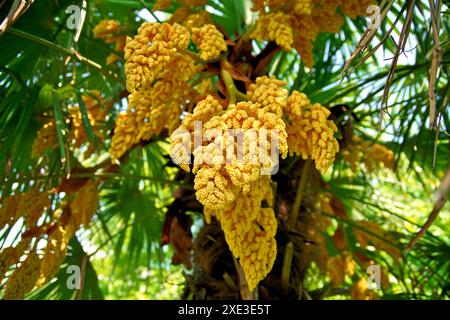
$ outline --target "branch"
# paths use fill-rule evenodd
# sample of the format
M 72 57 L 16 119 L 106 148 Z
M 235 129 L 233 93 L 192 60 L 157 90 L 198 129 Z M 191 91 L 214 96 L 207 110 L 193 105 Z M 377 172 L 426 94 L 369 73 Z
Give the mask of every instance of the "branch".
M 250 292 L 244 272 L 239 262 L 233 256 L 233 259 L 238 276 L 241 298 L 244 300 L 255 300 L 256 298 L 254 292 Z
M 285 246 L 284 258 L 282 267 L 281 280 L 281 284 L 282 290 L 285 295 L 287 295 L 289 290 L 289 285 L 292 262 L 293 252 L 294 251 L 293 244 L 294 243 L 290 242 Z
M 410 242 L 407 247 L 406 252 L 410 250 L 425 233 L 436 219 L 447 200 L 450 189 L 450 167 L 442 181 L 438 191 L 438 198 L 434 205 L 433 209 L 424 225 L 417 233 Z
M 221 77 L 224 82 L 227 89 L 228 95 L 229 104 L 235 104 L 237 100 L 237 91 L 238 91 L 235 85 L 230 73 L 222 66 L 221 71 Z
M 311 160 L 309 159 L 305 161 L 305 163 L 303 169 L 301 180 L 298 186 L 296 197 L 294 203 L 290 217 L 289 224 L 290 226 L 294 226 L 297 220 L 299 211 L 302 201 L 304 190 L 305 189 L 309 174 L 311 165 Z

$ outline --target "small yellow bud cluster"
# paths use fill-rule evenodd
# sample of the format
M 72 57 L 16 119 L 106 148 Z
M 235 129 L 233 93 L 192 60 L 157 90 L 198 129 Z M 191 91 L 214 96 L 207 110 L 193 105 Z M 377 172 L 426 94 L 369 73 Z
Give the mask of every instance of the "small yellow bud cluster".
M 250 290 L 253 290 L 261 280 L 265 278 L 272 268 L 276 258 L 277 248 L 275 237 L 277 226 L 277 222 L 274 211 L 270 208 L 261 208 L 255 223 L 252 223 L 251 227 L 244 237 L 242 249 L 239 260 L 245 273 L 248 285 Z
M 365 165 L 368 172 L 372 172 L 377 169 L 383 164 L 385 168 L 393 170 L 395 165 L 394 156 L 393 152 L 384 146 L 376 143 L 374 144 L 366 145 L 364 149 L 365 159 Z
M 272 77 L 263 76 L 256 79 L 255 83 L 251 84 L 247 90 L 247 94 L 253 102 L 262 104 L 263 108 L 275 114 L 279 117 L 281 117 L 283 113 L 283 110 L 286 106 L 288 93 L 287 89 L 283 88 L 286 84 L 284 81 L 279 80 L 272 76 Z
M 393 170 L 395 164 L 393 152 L 381 144 L 364 141 L 361 138 L 354 136 L 351 143 L 344 149 L 342 153 L 344 158 L 350 165 L 353 171 L 356 171 L 360 162 L 363 157 L 366 170 L 370 173 L 376 171 L 382 167 Z
M 98 197 L 97 184 L 93 180 L 89 180 L 76 192 L 74 200 L 70 203 L 71 213 L 74 224 L 78 227 L 82 225 L 86 228 L 90 225 L 89 224 L 97 209 L 98 203 Z
M 292 11 L 296 14 L 303 14 L 310 15 L 312 12 L 312 1 L 310 0 L 297 0 L 293 1 L 294 10 Z
M 21 239 L 21 241 L 14 247 L 7 247 L 0 251 L 0 282 L 2 281 L 9 267 L 14 264 L 18 263 L 20 258 L 28 248 L 30 243 L 30 238 Z
M 189 43 L 190 38 L 189 33 L 185 28 L 177 24 L 171 25 L 167 23 L 144 23 L 138 30 L 138 34 L 133 38 L 128 37 L 125 49 L 125 70 L 127 81 L 127 87 L 128 91 L 132 92 L 142 88 L 148 88 L 155 79 L 161 75 L 167 66 L 177 54 L 178 49 L 186 49 Z
M 327 267 L 328 272 L 331 281 L 335 286 L 339 286 L 343 284 L 345 280 L 345 276 L 347 275 L 351 278 L 355 272 L 356 264 L 352 256 L 352 254 L 346 251 L 340 255 L 333 257 L 328 260 Z
M 38 132 L 35 140 L 32 146 L 32 158 L 36 159 L 42 156 L 45 151 L 58 147 L 58 140 L 57 136 L 56 125 L 54 121 L 50 121 L 43 126 Z
M 206 10 L 202 10 L 188 15 L 185 19 L 182 20 L 182 25 L 188 29 L 191 33 L 193 32 L 193 28 L 199 28 L 208 24 L 211 24 L 211 19 L 209 14 Z
M 21 264 L 12 274 L 8 279 L 5 286 L 4 293 L 4 300 L 16 300 L 23 299 L 26 293 L 32 290 L 35 284 L 39 277 L 39 268 L 40 260 L 39 256 L 35 251 L 31 251 L 26 258 Z
M 178 2 L 185 6 L 191 7 L 194 6 L 202 6 L 206 4 L 207 2 L 207 0 L 178 0 Z
M 344 14 L 348 16 L 352 19 L 354 19 L 358 16 L 365 16 L 368 14 L 367 10 L 370 6 L 375 4 L 376 3 L 372 0 L 347 0 L 342 2 L 340 7 Z
M 33 227 L 37 222 L 46 209 L 50 207 L 50 200 L 47 192 L 41 192 L 36 187 L 25 192 L 19 193 L 9 196 L 4 199 L 1 207 L 0 208 L 0 230 L 7 224 L 11 227 L 20 218 L 24 218 L 26 227 Z
M 255 30 L 251 36 L 253 39 L 262 40 L 275 41 L 279 46 L 288 51 L 295 47 L 303 62 L 308 68 L 312 68 L 313 64 L 313 43 L 320 32 L 329 32 L 336 33 L 340 31 L 344 22 L 341 12 L 353 19 L 360 15 L 366 15 L 366 10 L 369 5 L 375 2 L 371 0 L 352 0 L 348 1 L 336 0 L 295 0 L 291 1 L 271 0 L 253 0 L 253 11 L 259 11 L 260 16 Z M 267 12 L 267 5 L 270 10 Z
M 363 277 L 359 279 L 356 283 L 354 283 L 350 289 L 350 295 L 353 300 L 373 300 L 378 298 L 375 290 L 368 288 L 368 283 L 367 279 Z
M 164 10 L 169 8 L 171 4 L 171 0 L 156 0 L 151 10 L 153 11 L 157 11 Z
M 200 58 L 205 61 L 218 58 L 221 52 L 228 50 L 226 44 L 222 34 L 215 26 L 211 24 L 207 24 L 199 28 L 192 28 L 192 39 L 199 49 L 200 53 Z
M 96 211 L 98 198 L 97 184 L 92 180 L 88 180 L 76 191 L 68 192 L 68 201 L 64 210 L 57 209 L 50 216 L 52 220 L 38 224 L 46 209 L 51 209 L 51 203 L 47 192 L 40 192 L 37 187 L 15 195 L 5 198 L 0 209 L 0 230 L 6 223 L 12 226 L 18 218 L 23 218 L 26 229 L 19 243 L 13 247 L 4 248 L 0 253 L 0 282 L 4 277 L 7 271 L 14 265 L 14 270 L 5 283 L 4 299 L 23 299 L 27 293 L 35 287 L 40 287 L 53 278 L 58 271 L 66 256 L 69 241 L 74 234 L 81 226 L 87 227 L 92 217 Z M 36 244 L 47 241 L 43 254 L 40 254 Z M 22 255 L 26 259 L 21 259 Z
M 288 99 L 287 105 L 285 109 L 285 113 L 288 117 L 289 123 L 287 127 L 289 151 L 290 155 L 301 155 L 303 159 L 308 159 L 310 156 L 315 162 L 317 169 L 322 172 L 326 171 L 330 165 L 334 162 L 336 153 L 339 151 L 339 145 L 337 141 L 334 137 L 334 134 L 337 130 L 337 126 L 329 119 L 330 111 L 319 104 L 311 105 L 305 94 L 295 91 Z
M 121 26 L 119 21 L 108 19 L 100 21 L 93 29 L 93 34 L 95 38 L 102 39 L 106 42 L 108 43 L 112 43 L 116 41 L 117 34 L 119 33 Z
M 219 102 L 211 96 L 208 96 L 197 104 L 192 113 L 187 114 L 183 120 L 179 128 L 173 132 L 170 138 L 171 152 L 172 159 L 184 170 L 189 172 L 190 170 L 188 163 L 190 163 L 190 156 L 186 151 L 182 144 L 186 141 L 189 141 L 190 149 L 193 150 L 194 136 L 194 123 L 197 121 L 203 124 L 210 120 L 213 117 L 221 112 L 223 108 Z M 205 176 L 209 176 L 209 174 L 205 174 Z
M 136 143 L 136 138 L 138 130 L 138 127 L 136 118 L 137 116 L 135 111 L 128 110 L 127 112 L 120 112 L 116 121 L 114 132 L 111 145 L 109 152 L 111 156 L 113 162 L 117 161 L 122 155 Z
M 400 259 L 400 253 L 398 249 L 391 244 L 395 242 L 395 238 L 387 232 L 379 225 L 371 221 L 359 221 L 357 225 L 361 228 L 354 228 L 354 234 L 356 239 L 360 244 L 363 249 L 368 245 L 372 245 L 378 249 L 376 250 L 382 250 L 388 253 L 395 259 Z
M 274 41 L 286 51 L 291 51 L 294 40 L 293 35 L 293 31 L 290 25 L 289 19 L 289 15 L 282 12 L 277 12 L 275 13 L 263 14 L 258 20 L 255 29 L 251 35 L 251 38 L 262 41 L 263 40 Z
M 46 283 L 52 279 L 59 270 L 61 264 L 63 263 L 67 253 L 67 246 L 71 236 L 63 227 L 59 226 L 50 233 L 48 237 L 47 242 L 41 262 L 39 266 L 39 276 L 35 283 L 36 287 L 42 287 Z
M 94 28 L 93 33 L 95 38 L 101 39 L 110 44 L 115 43 L 114 49 L 117 51 L 123 51 L 125 46 L 126 36 L 120 34 L 121 30 L 121 25 L 119 21 L 113 20 L 103 20 L 98 23 Z M 107 57 L 106 64 L 112 64 L 120 60 L 120 58 L 116 53 L 112 53 Z

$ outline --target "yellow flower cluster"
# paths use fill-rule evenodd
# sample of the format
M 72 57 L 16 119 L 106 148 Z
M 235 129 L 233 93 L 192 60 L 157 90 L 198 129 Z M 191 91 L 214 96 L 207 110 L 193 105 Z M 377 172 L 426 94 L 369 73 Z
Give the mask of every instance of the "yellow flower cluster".
M 117 35 L 119 32 L 121 27 L 120 22 L 116 20 L 107 19 L 101 21 L 95 26 L 93 30 L 93 34 L 95 38 L 102 39 L 106 42 L 108 43 L 112 43 L 116 41 Z
M 284 123 L 280 117 L 264 108 L 259 103 L 247 102 L 240 102 L 235 105 L 229 105 L 226 111 L 222 114 L 214 117 L 203 124 L 204 129 L 203 133 L 206 137 L 209 131 L 213 132 L 215 129 L 221 136 L 205 146 L 201 146 L 193 150 L 194 158 L 194 167 L 193 172 L 197 174 L 194 187 L 197 191 L 197 197 L 204 206 L 211 209 L 219 209 L 226 208 L 235 198 L 227 194 L 233 191 L 247 193 L 251 184 L 260 179 L 261 168 L 274 166 L 267 156 L 270 152 L 271 145 L 268 140 L 265 146 L 258 144 L 262 130 L 266 130 L 268 134 L 267 140 L 271 139 L 270 130 L 277 130 L 279 149 L 284 158 L 287 154 L 287 147 L 285 127 Z M 238 145 L 234 138 L 230 135 L 229 130 L 239 131 L 243 133 L 242 145 Z M 242 151 L 242 154 L 233 154 L 231 159 L 224 159 L 223 154 L 224 150 Z M 222 196 L 212 197 L 211 194 Z M 222 176 L 221 181 L 216 177 Z M 212 104 L 217 105 L 218 101 Z M 243 159 L 238 159 L 239 155 Z
M 39 288 L 52 279 L 59 270 L 61 264 L 63 263 L 67 253 L 67 249 L 68 243 L 70 239 L 73 234 L 69 234 L 62 226 L 58 226 L 48 235 L 47 244 L 44 250 L 43 256 L 40 263 L 39 268 L 39 276 L 36 281 L 35 285 Z
M 288 98 L 285 110 L 285 114 L 288 118 L 288 123 L 287 127 L 288 137 L 289 153 L 292 155 L 296 154 L 301 155 L 303 159 L 311 158 L 315 161 L 316 167 L 319 171 L 324 172 L 334 162 L 336 153 L 339 151 L 339 145 L 337 141 L 334 137 L 337 128 L 333 121 L 329 120 L 330 111 L 319 104 L 311 105 L 307 97 L 302 93 L 295 91 Z
M 101 39 L 110 44 L 114 43 L 114 50 L 119 51 L 123 51 L 125 46 L 126 40 L 126 36 L 120 34 L 121 30 L 121 25 L 119 21 L 107 19 L 108 20 L 103 20 L 98 23 L 94 28 L 93 33 L 95 38 Z M 120 58 L 116 53 L 112 53 L 107 57 L 106 64 L 112 64 L 120 60 Z
M 195 123 L 197 121 L 203 124 L 210 120 L 214 116 L 219 114 L 223 109 L 220 103 L 210 95 L 209 95 L 197 104 L 192 113 L 188 113 L 184 118 L 179 128 L 173 132 L 170 138 L 171 152 L 171 156 L 174 162 L 180 166 L 184 170 L 188 172 L 190 171 L 188 163 L 190 163 L 190 156 L 184 146 L 184 142 L 189 144 L 189 150 L 192 150 L 194 145 Z M 201 131 L 200 135 L 204 134 Z
M 40 192 L 36 187 L 25 192 L 15 194 L 5 198 L 0 209 L 0 230 L 7 224 L 11 227 L 20 218 L 24 218 L 26 227 L 33 227 L 37 222 L 46 209 L 50 207 L 50 201 L 47 192 Z
M 159 134 L 166 128 L 170 133 L 178 125 L 180 116 L 184 109 L 190 101 L 194 100 L 195 93 L 192 88 L 187 82 L 179 81 L 170 81 L 160 80 L 152 88 L 138 90 L 129 95 L 128 99 L 129 101 L 128 110 L 119 114 L 111 145 L 110 152 L 113 161 L 118 160 L 128 149 L 141 140 L 148 140 Z
M 5 285 L 4 299 L 21 299 L 36 286 L 40 287 L 53 278 L 59 269 L 66 256 L 69 241 L 74 234 L 81 226 L 87 227 L 97 208 L 98 197 L 97 184 L 92 180 L 88 180 L 83 186 L 68 195 L 68 202 L 63 210 L 59 209 L 55 210 L 51 216 L 52 220 L 38 226 L 37 224 L 45 209 L 52 207 L 47 192 L 40 192 L 36 188 L 9 197 L 4 200 L 0 209 L 0 217 L 10 225 L 20 217 L 25 219 L 26 232 L 22 233 L 22 239 L 16 246 L 4 248 L 0 253 L 0 282 L 10 266 L 16 265 L 14 271 L 8 279 Z M 36 244 L 45 239 L 47 243 L 41 255 L 37 249 Z M 4 219 L 4 213 L 8 213 L 8 219 Z M 30 245 L 34 238 L 34 245 L 31 250 Z M 21 262 L 21 257 L 25 255 L 27 257 Z
M 367 281 L 368 280 L 364 277 L 359 279 L 356 283 L 354 283 L 350 289 L 350 295 L 353 300 L 372 300 L 377 299 L 376 291 L 368 288 Z
M 70 204 L 72 218 L 74 224 L 78 227 L 82 225 L 86 228 L 89 224 L 97 209 L 98 203 L 98 197 L 97 184 L 92 180 L 88 180 L 77 192 L 74 199 Z
M 351 277 L 355 272 L 356 264 L 350 252 L 345 252 L 340 255 L 330 258 L 327 263 L 327 268 L 329 276 L 331 281 L 335 286 L 339 286 L 343 284 L 345 280 L 345 276 L 347 275 Z
M 204 69 L 204 64 L 198 64 L 187 50 L 190 40 L 190 33 L 188 29 L 176 23 L 144 23 L 138 30 L 137 35 L 133 38 L 128 38 L 125 50 L 127 87 L 130 92 L 128 110 L 121 113 L 118 117 L 110 151 L 113 161 L 117 160 L 132 146 L 142 140 L 147 140 L 167 129 L 170 134 L 178 125 L 182 113 L 198 100 L 198 96 L 205 96 L 205 89 L 211 88 L 211 84 L 205 87 L 194 85 L 191 80 Z M 192 34 L 193 40 L 198 46 L 200 50 L 200 57 L 205 60 L 217 58 L 221 51 L 226 50 L 225 42 L 221 33 L 212 25 L 207 24 L 199 28 L 192 27 Z M 204 15 L 200 11 L 198 15 Z
M 185 28 L 178 24 L 158 23 L 150 23 L 146 22 L 139 27 L 138 34 L 133 38 L 127 37 L 125 49 L 125 70 L 127 81 L 127 88 L 130 93 L 141 88 L 148 88 L 156 78 L 161 76 L 169 64 L 177 55 L 178 50 L 183 50 L 187 49 L 190 39 L 189 31 Z
M 347 0 L 342 2 L 340 7 L 344 14 L 348 16 L 352 19 L 354 19 L 358 16 L 364 16 L 368 14 L 367 10 L 369 6 L 373 5 L 376 3 L 372 0 Z
M 290 20 L 289 15 L 282 12 L 278 12 L 274 13 L 264 14 L 258 19 L 255 30 L 252 32 L 251 37 L 252 39 L 261 40 L 259 41 L 265 40 L 274 41 L 286 51 L 291 51 L 294 40 L 293 35 L 293 31 L 290 25 Z
M 388 233 L 379 225 L 371 221 L 359 221 L 358 224 L 359 228 L 354 228 L 354 234 L 356 239 L 360 244 L 363 249 L 368 245 L 374 245 L 378 250 L 382 250 L 388 253 L 395 259 L 400 259 L 400 253 L 397 247 L 393 246 L 396 242 L 394 237 Z
M 294 8 L 293 12 L 297 14 L 303 14 L 310 15 L 312 12 L 312 1 L 310 0 L 294 0 L 293 3 Z
M 164 10 L 170 7 L 171 3 L 171 0 L 156 0 L 152 8 L 152 11 L 157 11 Z
M 34 251 L 31 251 L 26 258 L 19 267 L 15 269 L 11 276 L 9 277 L 4 290 L 4 300 L 16 300 L 23 299 L 26 293 L 32 290 L 35 284 L 39 277 L 39 266 L 41 261 L 38 254 Z
M 19 259 L 28 248 L 30 243 L 30 239 L 29 238 L 23 239 L 14 247 L 7 247 L 0 251 L 0 282 L 2 281 L 9 267 L 14 264 L 18 263 Z
M 272 268 L 276 258 L 277 250 L 277 245 L 275 240 L 275 236 L 277 227 L 277 222 L 274 211 L 270 208 L 261 208 L 255 224 L 255 222 L 253 222 L 249 230 L 245 234 L 243 241 L 242 250 L 239 257 L 239 260 L 245 273 L 247 282 L 250 290 L 253 290 L 261 280 L 265 278 Z
M 211 24 L 207 24 L 199 28 L 192 28 L 192 39 L 194 43 L 199 48 L 200 54 L 200 58 L 205 61 L 218 58 L 221 52 L 228 50 L 226 44 L 222 34 L 215 26 Z
M 303 62 L 308 68 L 312 68 L 313 64 L 313 43 L 320 32 L 329 32 L 336 33 L 340 31 L 344 22 L 341 12 L 353 19 L 358 15 L 362 16 L 366 14 L 367 7 L 375 2 L 371 0 L 300 0 L 287 1 L 273 0 L 253 0 L 253 11 L 259 11 L 260 16 L 256 24 L 256 29 L 251 36 L 252 39 L 274 41 L 285 50 L 289 51 L 291 48 L 295 48 L 301 57 Z M 267 13 L 267 7 L 271 10 Z
M 366 146 L 364 153 L 365 155 L 365 164 L 366 168 L 370 173 L 377 169 L 383 164 L 385 168 L 393 170 L 395 165 L 394 156 L 393 152 L 382 145 L 376 143 Z
M 208 96 L 197 104 L 193 111 L 185 116 L 180 127 L 171 134 L 171 156 L 184 170 L 189 171 L 190 155 L 183 146 L 188 146 L 193 152 L 194 157 L 193 172 L 196 176 L 194 186 L 197 198 L 203 205 L 206 222 L 210 222 L 211 216 L 215 215 L 220 222 L 228 245 L 234 256 L 239 259 L 245 273 L 250 290 L 253 290 L 271 269 L 276 257 L 276 243 L 274 238 L 277 224 L 274 211 L 270 208 L 262 208 L 263 200 L 272 205 L 271 177 L 260 174 L 263 168 L 272 168 L 275 160 L 268 156 L 271 149 L 272 135 L 277 134 L 278 151 L 283 157 L 287 157 L 287 134 L 282 116 L 282 112 L 287 103 L 288 91 L 283 88 L 284 82 L 264 76 L 258 79 L 249 86 L 248 95 L 251 100 L 228 105 L 225 110 L 215 98 Z M 230 131 L 243 133 L 242 141 L 236 142 Z M 266 144 L 259 144 L 262 132 L 267 132 Z M 198 147 L 194 145 L 195 140 L 201 138 L 208 140 Z M 201 130 L 195 130 L 195 121 L 202 123 Z M 226 149 L 227 158 L 223 157 Z M 231 151 L 231 158 L 227 151 Z
M 382 167 L 393 170 L 395 163 L 394 156 L 393 152 L 381 144 L 365 141 L 358 137 L 354 136 L 351 143 L 343 150 L 342 154 L 344 158 L 349 164 L 352 170 L 356 171 L 360 162 L 362 158 L 364 158 L 364 162 L 367 172 L 373 172 Z
M 113 162 L 115 162 L 130 148 L 136 143 L 136 132 L 138 132 L 138 128 L 136 118 L 136 112 L 129 110 L 126 112 L 120 112 L 116 121 L 114 132 L 111 145 L 109 152 L 111 156 Z
M 188 14 L 180 23 L 185 27 L 191 32 L 193 31 L 193 28 L 199 28 L 207 24 L 211 24 L 211 19 L 209 14 L 206 10 L 202 10 L 197 12 Z
M 58 141 L 55 121 L 50 121 L 43 126 L 38 132 L 36 138 L 33 143 L 32 148 L 32 158 L 36 159 L 42 156 L 45 151 L 51 149 L 58 147 Z
M 201 6 L 206 4 L 207 2 L 207 0 L 179 0 L 177 1 L 185 6 Z

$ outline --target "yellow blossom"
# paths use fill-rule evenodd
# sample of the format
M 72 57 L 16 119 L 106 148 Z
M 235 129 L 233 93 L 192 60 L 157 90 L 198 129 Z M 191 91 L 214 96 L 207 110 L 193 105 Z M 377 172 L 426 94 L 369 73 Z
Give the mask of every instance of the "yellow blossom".
M 251 35 L 251 38 L 261 41 L 266 40 L 270 41 L 274 41 L 286 51 L 290 51 L 294 42 L 293 37 L 293 31 L 290 25 L 290 20 L 289 15 L 282 12 L 276 12 L 262 15 L 257 21 L 256 28 Z
M 170 7 L 171 3 L 171 0 L 156 0 L 152 8 L 152 11 L 157 11 L 164 10 Z
M 207 2 L 207 0 L 178 0 L 178 2 L 186 6 L 201 6 L 206 4 Z
M 106 64 L 111 65 L 117 62 L 118 60 L 119 62 L 121 58 L 117 55 L 113 53 L 109 55 L 108 55 L 106 60 Z
M 38 158 L 43 155 L 44 152 L 50 149 L 56 148 L 58 145 L 58 141 L 55 121 L 50 121 L 43 126 L 38 132 L 35 140 L 32 147 L 32 158 Z
M 33 289 L 37 280 L 39 276 L 39 270 L 40 260 L 39 256 L 35 251 L 31 251 L 26 258 L 21 264 L 12 274 L 8 279 L 5 286 L 4 295 L 4 300 L 16 300 L 23 299 L 25 295 Z
M 339 145 L 337 141 L 334 137 L 334 133 L 338 130 L 336 126 L 332 121 L 326 119 L 330 116 L 330 111 L 319 104 L 309 105 L 305 96 L 295 91 L 292 96 L 288 98 L 287 114 L 292 116 L 289 118 L 290 123 L 287 127 L 288 137 L 289 153 L 292 155 L 296 154 L 301 155 L 304 160 L 310 157 L 315 161 L 316 167 L 319 171 L 323 172 L 334 162 L 336 153 L 339 151 Z M 295 115 L 295 112 L 289 111 L 299 109 L 302 111 L 300 116 Z
M 312 11 L 312 5 L 311 0 L 296 0 L 294 1 L 293 2 L 293 12 L 297 14 L 305 14 L 310 15 Z
M 59 270 L 61 264 L 63 263 L 67 253 L 67 246 L 71 236 L 69 236 L 62 226 L 58 226 L 57 228 L 52 231 L 49 235 L 42 259 L 39 269 L 39 276 L 36 282 L 36 286 L 39 288 L 40 287 L 52 279 Z
M 221 52 L 228 50 L 226 44 L 222 34 L 215 26 L 211 24 L 207 24 L 199 28 L 192 28 L 192 39 L 199 49 L 200 53 L 200 58 L 205 61 L 215 59 L 219 57 Z
M 73 201 L 70 204 L 72 218 L 77 226 L 83 225 L 84 227 L 88 227 L 91 220 L 95 213 L 97 209 L 98 203 L 98 192 L 96 183 L 91 179 L 90 179 L 78 190 Z
M 368 14 L 367 10 L 370 5 L 374 5 L 376 3 L 372 0 L 347 0 L 342 2 L 340 7 L 344 14 L 349 16 L 351 19 L 355 19 L 358 16 L 365 16 Z
M 120 31 L 120 22 L 115 20 L 107 19 L 99 22 L 94 28 L 93 33 L 95 38 L 103 39 L 105 42 L 110 43 L 114 42 L 116 38 L 116 34 Z
M 9 267 L 19 262 L 19 260 L 23 254 L 28 248 L 31 241 L 30 238 L 22 238 L 16 246 L 12 247 L 7 247 L 0 251 L 0 282 L 1 282 L 7 271 Z
M 377 296 L 374 290 L 369 289 L 367 283 L 367 279 L 363 277 L 364 278 L 361 278 L 355 283 L 353 285 L 350 289 L 350 295 L 352 299 L 357 300 L 370 300 L 377 299 Z
M 194 28 L 199 28 L 203 26 L 211 23 L 211 19 L 209 13 L 205 10 L 201 10 L 201 11 L 194 13 L 190 14 L 182 21 L 182 25 L 187 28 L 190 32 L 192 32 Z
M 278 117 L 282 117 L 283 110 L 286 106 L 288 94 L 288 90 L 282 87 L 286 86 L 286 82 L 277 79 L 273 76 L 270 77 L 264 76 L 256 79 L 254 84 L 250 84 L 247 94 L 253 102 L 258 102 L 265 108 L 269 111 L 275 113 Z
M 276 258 L 277 247 L 275 239 L 275 236 L 277 228 L 277 223 L 274 212 L 271 208 L 260 208 L 256 219 L 252 224 L 250 228 L 245 234 L 242 244 L 242 249 L 239 260 L 244 271 L 248 285 L 250 290 L 253 290 L 261 280 L 265 278 L 272 268 Z
M 136 119 L 136 112 L 128 111 L 119 113 L 116 123 L 112 140 L 111 147 L 109 151 L 113 162 L 118 160 L 123 154 L 137 142 L 137 135 L 138 129 Z
M 185 6 L 182 6 L 175 10 L 175 11 L 170 18 L 168 22 L 170 23 L 174 23 L 183 24 L 186 19 L 192 12 L 190 8 Z
M 219 166 L 202 166 L 196 173 L 194 187 L 197 199 L 207 208 L 211 210 L 222 209 L 229 205 L 235 198 L 238 192 L 238 188 L 233 185 L 226 172 Z
M 142 87 L 149 87 L 154 79 L 162 74 L 166 67 L 176 55 L 178 49 L 186 49 L 190 40 L 189 32 L 183 26 L 176 24 L 172 25 L 167 23 L 151 23 L 145 22 L 138 30 L 138 34 L 133 38 L 128 37 L 125 48 L 125 71 L 127 79 L 127 87 L 128 91 L 132 92 Z
M 354 136 L 351 143 L 344 149 L 342 153 L 344 158 L 350 165 L 353 171 L 356 171 L 359 163 L 363 157 L 364 159 L 364 163 L 367 170 L 370 173 L 382 167 L 393 170 L 395 164 L 394 153 L 390 150 L 381 144 L 364 141 L 360 138 L 356 136 Z
M 264 9 L 266 4 L 266 0 L 252 0 L 252 5 L 253 3 L 251 10 L 257 12 L 255 11 L 260 11 Z
M 365 158 L 365 163 L 366 169 L 370 172 L 372 172 L 383 164 L 385 168 L 393 170 L 395 165 L 394 154 L 391 150 L 380 144 L 374 143 L 375 144 L 366 143 L 363 145 L 363 149 Z

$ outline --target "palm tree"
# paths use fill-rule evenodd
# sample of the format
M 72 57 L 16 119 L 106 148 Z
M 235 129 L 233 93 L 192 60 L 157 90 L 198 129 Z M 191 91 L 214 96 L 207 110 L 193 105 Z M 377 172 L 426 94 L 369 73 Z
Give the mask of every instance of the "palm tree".
M 215 0 L 145 1 L 141 0 L 67 1 L 13 1 L 0 1 L 0 180 L 0 295 L 6 299 L 184 298 L 189 299 L 322 299 L 326 298 L 449 299 L 450 239 L 447 201 L 450 182 L 449 130 L 449 77 L 448 2 L 439 0 L 384 1 L 292 1 L 311 5 L 308 12 L 281 1 Z M 184 171 L 170 160 L 171 134 L 209 93 L 223 106 L 252 99 L 251 85 L 267 74 L 285 82 L 286 95 L 306 94 L 311 106 L 320 102 L 340 149 L 328 170 L 316 169 L 317 157 L 295 153 L 280 161 L 278 172 L 270 178 L 272 201 L 264 200 L 257 206 L 276 212 L 276 256 L 254 289 L 242 256 L 232 254 L 229 236 L 217 208 L 211 221 L 204 222 L 209 210 L 198 193 L 196 174 Z M 143 112 L 151 114 L 140 125 L 154 128 L 147 137 L 141 136 L 139 127 L 125 116 L 141 106 L 131 80 L 132 40 L 145 21 L 183 25 L 192 38 L 183 46 L 172 32 L 174 51 L 197 68 L 190 79 L 160 91 L 156 97 L 170 97 L 160 107 L 153 99 Z M 204 58 L 201 35 L 207 34 L 204 25 L 213 25 L 225 47 L 217 56 Z M 171 76 L 177 81 L 189 72 L 190 66 L 180 65 Z M 166 77 L 167 64 L 148 84 L 153 88 Z M 324 21 L 325 3 L 335 4 L 329 26 Z M 374 291 L 367 287 L 371 269 L 380 280 Z M 174 123 L 169 123 L 171 101 L 180 111 Z M 181 84 L 189 84 L 189 98 L 179 98 Z M 292 49 L 280 37 L 294 31 Z M 285 113 L 281 118 L 289 128 L 295 121 Z M 302 24 L 306 16 L 312 16 L 311 24 Z M 300 136 L 291 143 L 306 144 Z M 317 28 L 312 40 L 306 36 Z

